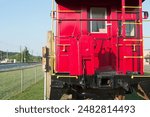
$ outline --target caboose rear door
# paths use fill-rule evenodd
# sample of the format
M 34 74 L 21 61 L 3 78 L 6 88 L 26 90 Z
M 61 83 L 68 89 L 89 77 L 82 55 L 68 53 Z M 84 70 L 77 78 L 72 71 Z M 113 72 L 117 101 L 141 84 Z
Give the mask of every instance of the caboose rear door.
M 112 60 L 113 59 L 111 59 L 113 55 L 112 56 L 111 41 L 110 35 L 111 33 L 111 29 L 112 25 L 108 19 L 110 19 L 109 12 L 109 8 L 105 7 L 91 7 L 90 10 L 90 19 L 92 19 L 92 21 L 90 23 L 90 34 L 92 35 L 94 42 L 94 62 L 95 68 L 96 70 L 105 71 L 113 70 L 112 63 L 111 65 Z

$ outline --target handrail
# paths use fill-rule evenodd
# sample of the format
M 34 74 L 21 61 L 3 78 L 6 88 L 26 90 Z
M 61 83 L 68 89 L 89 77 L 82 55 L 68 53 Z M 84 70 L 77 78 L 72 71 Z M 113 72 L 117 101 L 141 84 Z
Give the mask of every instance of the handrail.
M 90 19 L 56 19 L 54 20 L 65 21 L 121 21 L 121 19 L 105 19 L 97 18 L 93 19 L 89 18 Z
M 142 6 L 123 6 L 123 8 L 132 8 L 130 9 L 135 8 L 142 8 Z

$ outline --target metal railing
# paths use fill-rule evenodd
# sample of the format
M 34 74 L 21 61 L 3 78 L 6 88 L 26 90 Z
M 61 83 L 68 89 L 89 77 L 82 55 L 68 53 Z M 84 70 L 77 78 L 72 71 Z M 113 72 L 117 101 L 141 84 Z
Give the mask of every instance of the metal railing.
M 39 80 L 43 79 L 44 74 L 43 76 L 42 66 L 40 65 L 36 65 L 32 66 L 29 66 L 31 67 L 17 69 L 13 70 L 3 71 L 0 72 L 0 99 L 9 99 L 13 96 L 17 95 L 17 94 L 22 92 L 27 88 L 34 84 L 36 84 Z

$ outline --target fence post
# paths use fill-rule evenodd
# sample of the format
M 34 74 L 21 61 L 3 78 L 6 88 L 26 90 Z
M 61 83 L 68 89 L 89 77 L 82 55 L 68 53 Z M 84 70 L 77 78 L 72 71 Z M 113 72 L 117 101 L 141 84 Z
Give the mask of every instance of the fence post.
M 37 65 L 35 68 L 35 85 L 37 81 Z
M 23 69 L 21 69 L 21 94 L 23 90 L 23 76 L 24 78 L 23 73 Z

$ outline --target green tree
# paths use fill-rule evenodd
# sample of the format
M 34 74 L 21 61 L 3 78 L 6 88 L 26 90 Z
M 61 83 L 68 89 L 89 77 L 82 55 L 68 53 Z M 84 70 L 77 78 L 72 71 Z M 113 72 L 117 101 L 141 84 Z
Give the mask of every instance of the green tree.
M 30 54 L 28 49 L 29 48 L 25 47 L 22 53 L 23 62 L 29 62 L 30 58 Z

